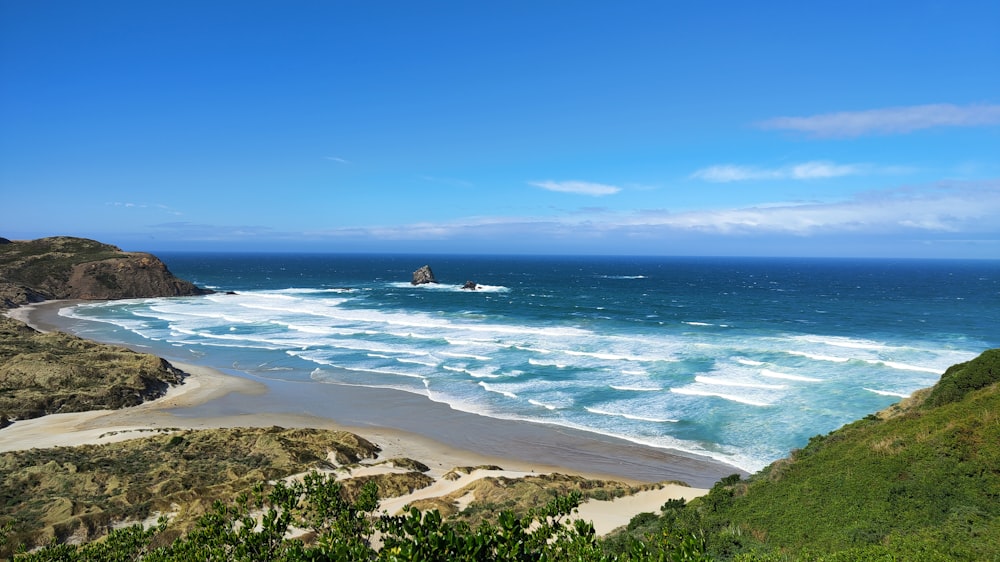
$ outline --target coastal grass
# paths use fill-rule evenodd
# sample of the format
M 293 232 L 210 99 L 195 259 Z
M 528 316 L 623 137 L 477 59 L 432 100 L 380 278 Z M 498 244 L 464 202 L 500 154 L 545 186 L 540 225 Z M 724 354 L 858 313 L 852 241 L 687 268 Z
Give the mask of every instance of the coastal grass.
M 59 332 L 41 333 L 14 319 L 0 315 L 0 418 L 10 420 L 35 418 L 46 414 L 122 408 L 163 396 L 169 386 L 183 382 L 184 373 L 157 356 L 134 352 L 123 347 L 96 343 Z
M 349 432 L 272 427 L 181 431 L 108 444 L 64 447 L 0 453 L 0 527 L 10 525 L 8 547 L 42 545 L 50 541 L 91 540 L 105 534 L 111 526 L 129 521 L 139 521 L 171 512 L 176 519 L 175 530 L 184 530 L 216 500 L 229 500 L 259 483 L 318 468 L 332 468 L 329 456 L 342 465 L 376 457 L 379 447 Z M 0 551 L 0 557 L 11 555 Z
M 53 286 L 68 282 L 72 268 L 78 264 L 105 260 L 122 256 L 123 252 L 117 247 L 92 240 L 72 237 L 51 237 L 34 240 L 0 244 L 0 280 L 17 283 L 46 290 Z

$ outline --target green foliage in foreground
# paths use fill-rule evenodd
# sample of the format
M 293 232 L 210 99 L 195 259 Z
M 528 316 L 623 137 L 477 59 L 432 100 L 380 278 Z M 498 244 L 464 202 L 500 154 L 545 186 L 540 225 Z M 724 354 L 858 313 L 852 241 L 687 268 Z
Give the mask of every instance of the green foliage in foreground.
M 377 486 L 368 482 L 353 501 L 347 500 L 341 482 L 311 472 L 300 482 L 278 483 L 268 490 L 261 484 L 249 494 L 243 494 L 231 505 L 216 501 L 211 512 L 200 518 L 194 530 L 168 544 L 157 544 L 167 527 L 166 520 L 147 530 L 139 526 L 113 531 L 104 540 L 79 546 L 55 545 L 14 557 L 17 561 L 28 562 L 85 560 L 89 562 L 132 560 L 151 562 L 182 560 L 281 561 L 334 561 L 357 560 L 403 561 L 424 560 L 474 561 L 580 561 L 612 559 L 602 550 L 591 523 L 567 519 L 580 502 L 579 494 L 558 497 L 522 518 L 509 511 L 501 512 L 495 523 L 485 522 L 476 527 L 444 521 L 437 511 L 422 513 L 414 508 L 401 516 L 378 515 Z M 692 536 L 666 548 L 654 559 L 647 550 L 639 549 L 614 556 L 614 560 L 703 560 L 703 542 Z M 287 538 L 295 530 L 302 538 Z

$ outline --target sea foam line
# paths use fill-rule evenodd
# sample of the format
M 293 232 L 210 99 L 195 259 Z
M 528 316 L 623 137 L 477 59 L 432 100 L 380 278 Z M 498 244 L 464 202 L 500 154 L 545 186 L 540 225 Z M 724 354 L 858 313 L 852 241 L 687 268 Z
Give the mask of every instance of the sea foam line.
M 778 372 L 767 369 L 761 369 L 760 374 L 765 377 L 772 378 L 805 382 L 822 382 L 822 379 Z
M 696 382 L 712 385 L 727 386 L 734 387 L 779 390 L 787 388 L 786 385 L 781 385 L 761 383 L 745 382 L 698 375 L 695 378 Z
M 483 389 L 489 392 L 497 393 L 512 399 L 516 399 L 519 397 L 512 392 L 497 389 L 493 386 L 481 381 L 479 384 Z
M 615 390 L 624 391 L 647 392 L 653 392 L 662 390 L 662 387 L 647 387 L 635 386 L 617 385 L 611 384 L 610 387 Z
M 873 359 L 866 359 L 864 362 L 875 365 L 881 365 L 895 369 L 912 371 L 925 372 L 936 374 L 941 374 L 941 370 L 933 368 L 923 367 L 897 362 Z
M 767 407 L 772 404 L 743 397 L 711 391 L 705 391 L 687 388 L 671 388 L 670 391 L 677 394 L 697 396 L 716 397 L 731 401 L 759 407 Z
M 613 412 L 597 409 L 598 408 L 584 407 L 587 411 L 594 414 L 607 416 L 620 417 L 636 421 L 641 421 L 655 423 L 678 423 L 680 420 L 667 418 L 655 418 L 639 416 L 629 414 Z
M 788 350 L 784 352 L 791 355 L 799 356 L 818 361 L 824 361 L 842 363 L 850 361 L 850 358 L 839 357 L 816 354 L 792 350 Z
M 801 341 L 812 343 L 823 344 L 835 347 L 854 349 L 876 350 L 876 351 L 889 349 L 889 346 L 876 342 L 868 340 L 857 340 L 849 338 L 830 336 L 800 336 L 795 338 Z
M 459 358 L 463 358 L 472 359 L 480 361 L 489 361 L 490 357 L 468 353 L 459 353 L 453 352 L 443 351 L 439 353 L 448 357 Z
M 861 387 L 865 390 L 872 393 L 885 396 L 892 396 L 902 398 L 907 398 L 911 395 L 908 394 L 888 391 L 883 391 L 869 388 L 865 387 Z
M 534 399 L 529 399 L 528 402 L 533 405 L 537 406 L 542 407 L 549 410 L 556 410 L 558 407 L 548 404 L 544 403 Z

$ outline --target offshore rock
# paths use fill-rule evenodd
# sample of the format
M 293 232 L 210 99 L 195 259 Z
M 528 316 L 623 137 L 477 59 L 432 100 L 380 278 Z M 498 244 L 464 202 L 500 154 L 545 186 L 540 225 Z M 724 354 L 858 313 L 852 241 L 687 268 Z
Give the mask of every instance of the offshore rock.
M 412 285 L 416 285 L 432 283 L 438 283 L 429 265 L 425 265 L 413 272 L 411 283 Z
M 479 287 L 478 286 L 475 282 L 470 280 L 471 281 L 466 281 L 464 285 L 463 284 L 462 289 L 467 290 L 475 290 Z

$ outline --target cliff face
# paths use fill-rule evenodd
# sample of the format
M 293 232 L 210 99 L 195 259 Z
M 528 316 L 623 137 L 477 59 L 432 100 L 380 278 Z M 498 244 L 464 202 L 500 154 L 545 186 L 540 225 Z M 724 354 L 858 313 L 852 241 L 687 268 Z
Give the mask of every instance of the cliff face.
M 46 299 L 112 299 L 194 295 L 211 293 L 173 275 L 162 261 L 148 253 L 124 252 L 117 247 L 86 239 L 70 237 L 52 237 L 29 241 L 11 241 L 0 238 L 0 308 L 9 308 Z

